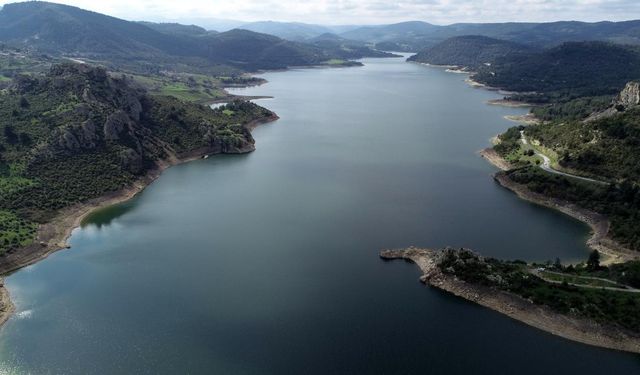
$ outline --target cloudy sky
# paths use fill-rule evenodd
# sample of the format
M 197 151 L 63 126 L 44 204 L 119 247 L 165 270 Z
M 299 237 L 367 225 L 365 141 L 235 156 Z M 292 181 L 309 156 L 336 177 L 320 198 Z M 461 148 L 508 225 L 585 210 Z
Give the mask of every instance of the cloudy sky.
M 404 0 L 400 1 L 386 0 L 184 0 L 180 1 L 170 0 L 60 0 L 56 2 L 72 5 L 131 20 L 165 21 L 170 20 L 191 20 L 201 18 L 214 18 L 233 19 L 246 21 L 269 20 L 332 24 L 366 24 L 389 23 L 410 20 L 420 20 L 438 24 L 446 24 L 458 22 L 550 21 L 561 20 L 580 20 L 587 21 L 640 19 L 640 0 Z M 0 4 L 9 3 L 14 1 L 0 0 Z

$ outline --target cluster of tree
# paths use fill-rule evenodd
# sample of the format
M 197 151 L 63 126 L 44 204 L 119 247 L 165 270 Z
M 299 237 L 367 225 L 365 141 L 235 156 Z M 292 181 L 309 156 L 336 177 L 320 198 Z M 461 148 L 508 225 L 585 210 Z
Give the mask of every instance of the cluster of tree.
M 491 287 L 513 293 L 531 301 L 536 304 L 546 306 L 562 314 L 570 314 L 608 324 L 614 325 L 640 333 L 640 294 L 575 287 L 567 284 L 555 284 L 545 281 L 528 271 L 529 266 L 524 262 L 518 261 L 503 261 L 490 258 L 483 258 L 468 250 L 460 250 L 446 249 L 444 255 L 438 265 L 443 273 L 453 275 L 460 279 L 470 283 Z M 620 273 L 630 268 L 637 269 L 638 265 L 634 264 L 625 264 L 615 271 Z M 594 268 L 601 269 L 595 264 L 599 261 L 593 258 L 590 262 Z
M 501 156 L 506 157 L 515 151 L 520 150 L 521 146 L 521 135 L 520 131 L 524 130 L 524 126 L 510 127 L 506 132 L 499 135 L 498 138 L 500 142 L 493 147 Z
M 586 97 L 582 97 L 566 100 L 559 98 L 548 98 L 544 100 L 546 104 L 532 108 L 531 112 L 539 119 L 546 121 L 578 121 L 583 120 L 594 113 L 603 111 L 611 105 L 613 98 L 611 95 L 602 95 L 604 96 Z M 527 101 L 526 97 L 521 99 Z
M 620 284 L 636 288 L 640 288 L 640 261 L 630 261 L 623 263 L 618 263 L 607 266 L 600 264 L 601 257 L 599 251 L 595 250 L 590 253 L 587 263 L 576 265 L 563 265 L 558 261 L 552 266 L 556 271 L 568 274 L 582 276 L 594 277 L 606 279 L 614 281 Z

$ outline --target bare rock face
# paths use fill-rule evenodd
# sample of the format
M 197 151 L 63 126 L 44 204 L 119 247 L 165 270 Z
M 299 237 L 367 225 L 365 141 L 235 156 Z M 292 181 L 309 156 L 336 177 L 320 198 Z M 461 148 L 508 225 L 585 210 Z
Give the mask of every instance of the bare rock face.
M 620 106 L 624 106 L 626 108 L 635 106 L 640 105 L 640 82 L 633 81 L 626 84 L 625 88 L 620 94 L 616 101 L 616 105 Z
M 62 132 L 58 139 L 58 145 L 61 149 L 66 150 L 74 150 L 79 148 L 80 144 L 77 138 L 74 134 L 70 129 L 67 129 L 63 132 Z
M 142 105 L 139 99 L 134 93 L 128 93 L 122 97 L 123 101 L 122 107 L 130 117 L 134 121 L 140 121 L 140 116 L 143 110 Z
M 120 159 L 120 163 L 123 168 L 135 174 L 142 172 L 144 164 L 143 163 L 143 157 L 139 153 L 134 150 L 130 148 L 126 148 L 121 151 L 118 155 Z
M 88 149 L 94 149 L 96 146 L 96 142 L 98 139 L 97 129 L 94 122 L 89 119 L 83 123 L 78 127 L 77 132 L 78 139 L 82 147 Z
M 82 97 L 85 102 L 91 102 L 96 101 L 96 99 L 89 87 L 85 87 L 83 90 L 83 94 Z
M 58 130 L 53 142 L 47 147 L 40 149 L 36 156 L 39 157 L 49 157 L 75 151 L 81 149 L 90 150 L 96 148 L 99 137 L 97 133 L 97 128 L 92 120 L 88 120 L 78 125 L 74 125 Z
M 120 139 L 120 136 L 123 131 L 130 128 L 132 124 L 132 121 L 126 113 L 122 111 L 117 111 L 109 116 L 105 122 L 103 128 L 104 136 L 106 140 L 111 141 L 115 141 Z
M 607 118 L 626 111 L 635 107 L 640 106 L 640 82 L 636 81 L 632 81 L 627 83 L 625 87 L 613 102 L 610 107 L 603 111 L 594 113 L 587 118 L 584 122 L 590 122 L 605 118 Z

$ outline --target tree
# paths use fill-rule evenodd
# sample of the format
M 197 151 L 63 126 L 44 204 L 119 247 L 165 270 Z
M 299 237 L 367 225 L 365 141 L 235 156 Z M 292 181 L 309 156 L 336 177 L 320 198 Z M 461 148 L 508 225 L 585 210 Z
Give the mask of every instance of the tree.
M 13 144 L 17 143 L 18 139 L 18 135 L 16 134 L 14 129 L 12 125 L 7 125 L 4 129 L 4 135 L 6 140 L 8 144 Z
M 561 261 L 559 257 L 558 256 L 555 260 L 554 264 L 554 268 L 558 270 L 562 270 L 563 268 Z
M 20 143 L 24 146 L 30 146 L 32 143 L 32 139 L 30 135 L 26 133 L 23 132 L 19 134 L 19 139 Z
M 596 250 L 595 250 L 591 252 L 587 261 L 587 269 L 590 270 L 596 270 L 600 268 L 600 253 Z

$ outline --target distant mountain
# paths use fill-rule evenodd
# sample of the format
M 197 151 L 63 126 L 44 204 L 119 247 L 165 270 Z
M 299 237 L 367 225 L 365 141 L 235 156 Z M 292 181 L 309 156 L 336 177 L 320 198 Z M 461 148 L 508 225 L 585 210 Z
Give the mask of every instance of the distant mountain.
M 422 36 L 441 27 L 424 22 L 418 21 L 411 21 L 400 23 L 387 25 L 373 26 L 365 26 L 342 33 L 341 36 L 345 38 L 350 39 L 371 42 L 376 42 L 394 39 L 399 37 Z
M 543 23 L 462 23 L 443 26 L 433 25 L 421 22 L 410 22 L 391 25 L 367 26 L 339 34 L 343 37 L 377 44 L 377 48 L 388 50 L 417 51 L 433 46 L 447 39 L 458 36 L 471 35 L 480 35 L 519 43 L 537 47 L 552 47 L 568 41 L 606 41 L 629 44 L 640 44 L 640 21 L 586 23 L 586 22 L 567 21 Z
M 279 69 L 294 65 L 312 65 L 342 57 L 320 47 L 287 41 L 277 37 L 244 30 L 233 30 L 222 33 L 205 32 L 203 28 L 176 24 L 155 24 L 131 22 L 65 5 L 35 1 L 5 5 L 0 12 L 0 41 L 53 54 L 61 54 L 101 61 L 107 61 L 118 66 L 133 70 L 164 69 L 175 66 L 194 66 L 204 70 L 213 64 L 226 65 L 249 71 L 264 69 Z
M 542 47 L 556 46 L 562 43 L 572 41 L 606 41 L 630 44 L 640 44 L 640 21 L 608 22 L 591 23 L 572 21 L 562 21 L 549 23 L 518 23 L 486 24 L 455 24 L 446 27 L 439 35 L 454 34 L 461 35 L 459 33 L 483 35 L 501 39 L 514 41 L 525 44 Z
M 177 23 L 157 23 L 140 21 L 139 23 L 154 30 L 158 31 L 165 34 L 175 35 L 196 36 L 203 36 L 209 34 L 214 34 L 218 32 L 214 31 L 208 31 L 204 28 L 194 25 L 185 25 Z
M 357 28 L 360 26 L 338 25 L 322 25 L 293 22 L 262 21 L 247 23 L 236 27 L 238 28 L 272 35 L 291 41 L 307 41 L 323 34 L 337 34 L 346 32 Z
M 246 30 L 234 29 L 206 39 L 207 58 L 211 61 L 229 64 L 250 71 L 261 69 L 279 69 L 291 66 L 299 66 L 319 64 L 334 58 L 341 58 L 332 51 L 306 44 L 287 41 L 271 35 L 261 34 Z
M 302 41 L 319 36 L 319 35 L 332 32 L 330 28 L 323 26 L 310 24 L 267 21 L 249 23 L 238 27 L 238 28 L 255 32 L 273 35 L 291 41 Z
M 339 34 L 340 36 L 349 39 L 372 43 L 391 42 L 398 43 L 398 46 L 402 46 L 402 50 L 418 50 L 430 45 L 428 35 L 441 27 L 424 22 L 414 21 L 410 22 L 406 22 L 388 25 L 374 26 L 365 26 Z
M 363 42 L 348 40 L 332 33 L 326 33 L 306 41 L 308 43 L 326 50 L 344 59 L 357 59 L 365 57 L 396 57 L 397 55 L 373 49 Z
M 550 96 L 569 95 L 573 97 L 616 94 L 625 87 L 626 82 L 640 79 L 640 47 L 601 42 L 569 42 L 557 47 L 531 54 L 506 56 L 496 60 L 492 66 L 480 69 L 475 79 L 488 85 L 520 92 L 534 92 L 542 99 Z
M 226 19 L 215 18 L 207 17 L 182 17 L 180 18 L 169 19 L 162 22 L 185 24 L 191 24 L 199 26 L 209 31 L 216 31 L 221 32 L 228 31 L 233 29 L 238 28 L 248 23 L 246 21 Z
M 89 52 L 96 55 L 129 55 L 133 53 L 140 55 L 154 55 L 162 52 L 174 55 L 187 55 L 195 46 L 195 42 L 187 38 L 181 38 L 164 34 L 139 23 L 131 22 L 74 7 L 44 2 L 35 1 L 5 5 L 0 12 L 0 40 L 33 48 L 52 53 L 84 53 Z
M 409 58 L 410 61 L 413 61 L 438 65 L 453 65 L 461 67 L 469 68 L 473 70 L 483 65 L 490 65 L 497 59 L 516 54 L 524 54 L 532 51 L 532 48 L 517 43 L 481 36 L 471 35 L 450 38 Z

